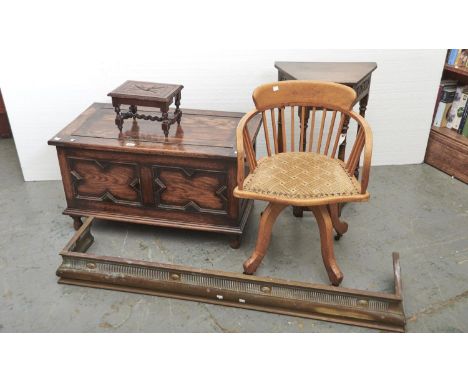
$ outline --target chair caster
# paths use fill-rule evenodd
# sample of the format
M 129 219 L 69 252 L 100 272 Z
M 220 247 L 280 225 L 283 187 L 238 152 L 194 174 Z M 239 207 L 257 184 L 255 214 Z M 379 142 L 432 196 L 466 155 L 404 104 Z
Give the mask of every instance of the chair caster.
M 298 218 L 302 218 L 303 216 L 303 208 L 301 207 L 293 206 L 293 215 Z
M 341 234 L 337 234 L 334 236 L 334 240 L 337 241 L 341 240 L 339 239 L 344 235 Z

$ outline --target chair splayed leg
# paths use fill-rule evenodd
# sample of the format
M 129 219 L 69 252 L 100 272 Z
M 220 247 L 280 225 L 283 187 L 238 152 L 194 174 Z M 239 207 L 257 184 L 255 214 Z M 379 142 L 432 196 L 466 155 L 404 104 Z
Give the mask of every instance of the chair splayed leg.
M 327 208 L 324 206 L 309 207 L 316 219 L 319 229 L 320 234 L 322 258 L 331 283 L 336 286 L 340 284 L 343 278 L 343 274 L 338 266 L 334 255 L 333 238 L 333 223 Z
M 287 205 L 285 205 L 274 203 L 269 203 L 268 205 L 261 215 L 256 246 L 254 251 L 250 258 L 245 261 L 243 265 L 245 274 L 253 274 L 260 264 L 267 251 L 269 244 L 274 223 L 279 215 Z
M 333 227 L 336 231 L 335 240 L 339 240 L 343 234 L 347 232 L 348 228 L 348 224 L 345 222 L 340 220 L 339 215 L 339 206 L 336 204 L 330 204 L 332 205 L 327 205 L 327 208 L 330 215 L 332 221 Z

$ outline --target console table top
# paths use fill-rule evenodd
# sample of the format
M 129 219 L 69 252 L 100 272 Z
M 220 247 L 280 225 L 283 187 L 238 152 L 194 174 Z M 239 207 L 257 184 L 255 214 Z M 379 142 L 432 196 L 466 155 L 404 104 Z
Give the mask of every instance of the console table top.
M 326 81 L 339 83 L 352 86 L 360 81 L 371 73 L 377 68 L 377 64 L 374 62 L 295 62 L 277 61 L 274 66 L 280 71 L 297 80 L 307 80 Z

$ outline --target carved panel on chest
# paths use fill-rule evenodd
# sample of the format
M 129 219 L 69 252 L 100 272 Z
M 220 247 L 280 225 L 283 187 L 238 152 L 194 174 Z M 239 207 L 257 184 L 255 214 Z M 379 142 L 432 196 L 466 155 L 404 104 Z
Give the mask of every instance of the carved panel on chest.
M 198 212 L 214 214 L 227 214 L 227 173 L 220 171 L 154 165 L 152 165 L 156 206 L 161 209 L 176 210 L 180 210 L 188 212 Z
M 137 163 L 126 163 L 114 162 L 83 158 L 69 157 L 68 160 L 72 182 L 73 194 L 75 198 L 93 201 L 99 201 L 125 205 L 138 206 L 142 205 L 140 186 L 140 181 L 138 167 Z

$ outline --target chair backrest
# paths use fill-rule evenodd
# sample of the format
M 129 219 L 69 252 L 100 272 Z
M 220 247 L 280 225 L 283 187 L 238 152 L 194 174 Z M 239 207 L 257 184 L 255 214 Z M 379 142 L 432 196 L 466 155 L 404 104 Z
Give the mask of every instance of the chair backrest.
M 355 122 L 357 130 L 352 148 L 347 154 L 347 158 L 340 158 L 345 162 L 347 171 L 352 175 L 357 166 L 364 147 L 366 146 L 362 186 L 366 190 L 372 149 L 372 134 L 366 121 L 360 116 L 351 110 L 357 98 L 356 92 L 348 86 L 330 82 L 293 80 L 270 83 L 259 86 L 253 91 L 253 100 L 256 108 L 245 115 L 239 124 L 237 132 L 238 152 L 238 184 L 241 188 L 244 177 L 244 170 L 242 164 L 245 155 L 251 171 L 257 166 L 257 158 L 248 129 L 244 128 L 255 115 L 261 114 L 267 155 L 271 156 L 285 151 L 316 152 L 334 158 L 338 156 L 340 146 L 346 138 L 350 120 Z
M 313 151 L 334 157 L 337 152 L 338 145 L 346 118 L 356 99 L 356 94 L 354 90 L 347 86 L 335 83 L 314 81 L 282 81 L 261 85 L 254 90 L 253 98 L 257 111 L 262 113 L 262 118 L 267 152 L 269 156 L 286 151 Z
M 315 81 L 305 81 L 295 80 L 293 81 L 283 81 L 264 84 L 255 89 L 252 96 L 257 110 L 261 111 L 269 109 L 294 105 L 311 105 L 350 110 L 356 99 L 356 91 L 347 86 L 331 82 Z

